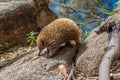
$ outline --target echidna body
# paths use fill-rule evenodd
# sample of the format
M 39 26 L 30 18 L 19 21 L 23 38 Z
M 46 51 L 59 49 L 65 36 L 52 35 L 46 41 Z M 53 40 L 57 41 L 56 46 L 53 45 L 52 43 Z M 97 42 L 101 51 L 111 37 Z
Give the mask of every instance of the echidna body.
M 40 53 L 39 51 L 39 56 L 41 52 L 44 48 L 47 48 L 49 52 L 49 56 L 52 57 L 59 48 L 60 48 L 61 44 L 66 43 L 71 41 L 69 40 L 73 40 L 77 43 L 76 44 L 80 45 L 81 43 L 80 39 L 80 35 L 82 31 L 82 30 L 78 28 L 78 27 L 72 20 L 65 18 L 59 18 L 55 20 L 43 28 L 39 34 L 37 38 L 37 45 L 39 49 Z

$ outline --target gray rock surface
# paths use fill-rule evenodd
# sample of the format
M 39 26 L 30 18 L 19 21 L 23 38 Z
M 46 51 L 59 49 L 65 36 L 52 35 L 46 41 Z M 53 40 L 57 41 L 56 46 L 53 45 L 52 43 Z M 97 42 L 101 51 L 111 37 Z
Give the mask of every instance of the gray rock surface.
M 75 46 L 69 46 L 71 47 L 66 47 L 59 50 L 56 55 L 52 58 L 45 58 L 46 53 L 42 54 L 44 55 L 39 57 L 37 56 L 38 54 L 38 49 L 34 48 L 36 49 L 35 52 L 34 52 L 31 54 L 27 55 L 24 57 L 18 60 L 9 66 L 6 67 L 0 70 L 0 80 L 61 80 L 63 77 L 59 72 L 57 69 L 57 67 L 61 64 L 65 64 L 66 62 L 66 58 L 70 58 L 65 56 L 68 54 L 73 54 L 75 50 Z
M 98 75 L 98 71 L 99 65 L 103 56 L 107 50 L 108 45 L 109 41 L 108 42 L 109 38 L 108 40 L 108 34 L 105 32 L 99 35 L 98 35 L 93 31 L 95 30 L 93 30 L 90 35 L 89 35 L 85 41 L 86 44 L 80 48 L 80 50 L 79 54 L 83 53 L 82 54 L 80 57 L 78 57 L 76 64 L 76 65 L 82 73 L 84 73 L 85 76 L 93 76 Z
M 45 58 L 46 53 L 42 54 L 42 56 L 37 58 L 38 50 L 37 48 L 32 54 L 27 55 L 24 57 L 18 60 L 9 66 L 6 67 L 0 70 L 0 80 L 61 80 L 63 77 L 59 72 L 57 69 L 57 67 L 61 64 L 66 65 L 66 63 L 70 63 L 73 55 L 75 53 L 76 47 L 77 46 L 67 46 L 69 47 L 64 47 L 58 50 L 58 51 L 54 57 L 52 58 Z M 82 71 L 86 77 L 91 76 L 98 75 L 98 68 L 103 55 L 104 55 L 105 51 L 106 53 L 108 42 L 108 34 L 106 33 L 100 34 L 102 35 L 97 35 L 93 30 L 90 35 L 88 37 L 85 42 L 86 42 L 84 46 L 83 44 L 79 49 L 79 53 L 77 57 L 78 58 L 76 62 L 76 66 L 79 70 L 80 74 Z

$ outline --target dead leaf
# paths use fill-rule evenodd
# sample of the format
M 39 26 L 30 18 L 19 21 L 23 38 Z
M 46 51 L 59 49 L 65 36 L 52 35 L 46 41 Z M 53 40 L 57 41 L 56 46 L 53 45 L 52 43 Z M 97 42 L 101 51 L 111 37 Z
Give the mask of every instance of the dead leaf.
M 66 69 L 64 65 L 59 65 L 57 69 L 58 69 L 58 70 L 64 77 L 68 77 L 68 75 Z

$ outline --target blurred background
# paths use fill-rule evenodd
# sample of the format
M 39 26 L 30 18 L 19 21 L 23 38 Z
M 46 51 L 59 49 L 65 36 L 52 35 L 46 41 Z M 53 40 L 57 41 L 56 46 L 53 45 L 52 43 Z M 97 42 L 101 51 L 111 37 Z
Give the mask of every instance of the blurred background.
M 49 8 L 58 16 L 61 17 L 67 17 L 75 21 L 77 25 L 85 31 L 89 32 L 100 24 L 100 22 L 104 20 L 104 19 L 110 15 L 112 15 L 112 10 L 116 8 L 118 6 L 119 0 L 91 0 L 93 1 L 89 0 L 50 0 Z

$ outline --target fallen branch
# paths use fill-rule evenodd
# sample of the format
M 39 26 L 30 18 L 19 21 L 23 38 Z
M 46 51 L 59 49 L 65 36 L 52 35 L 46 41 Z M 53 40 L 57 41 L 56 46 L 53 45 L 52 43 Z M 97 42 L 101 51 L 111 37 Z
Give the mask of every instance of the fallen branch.
M 67 80 L 76 80 L 75 77 L 75 67 L 73 65 L 73 68 L 71 70 Z
M 109 71 L 112 72 L 118 68 L 119 66 L 120 68 L 120 63 L 118 64 Z
M 116 27 L 116 25 L 113 25 L 111 29 L 112 29 L 110 33 L 110 43 L 109 44 L 107 53 L 104 55 L 99 68 L 99 80 L 110 80 L 110 73 L 109 75 L 110 71 L 110 67 L 112 63 L 112 62 L 116 57 L 120 55 L 119 52 L 120 44 L 119 43 L 120 39 L 119 36 L 119 32 Z

